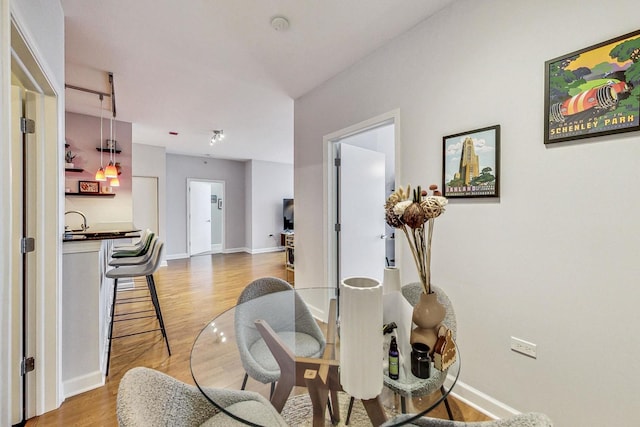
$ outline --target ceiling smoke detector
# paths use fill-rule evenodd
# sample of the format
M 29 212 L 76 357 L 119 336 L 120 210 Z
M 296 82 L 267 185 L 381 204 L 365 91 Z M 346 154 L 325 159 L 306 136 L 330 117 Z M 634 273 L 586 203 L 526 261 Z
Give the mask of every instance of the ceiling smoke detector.
M 280 16 L 275 16 L 271 21 L 271 26 L 277 31 L 285 31 L 288 29 L 290 25 L 288 20 L 284 17 Z

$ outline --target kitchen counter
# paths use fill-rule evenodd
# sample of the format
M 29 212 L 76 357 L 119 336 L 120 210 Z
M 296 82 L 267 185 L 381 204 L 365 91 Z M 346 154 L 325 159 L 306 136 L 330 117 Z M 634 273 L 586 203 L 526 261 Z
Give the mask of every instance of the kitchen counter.
M 61 377 L 63 394 L 66 398 L 103 385 L 105 381 L 104 374 L 106 367 L 111 300 L 113 296 L 113 280 L 106 277 L 113 245 L 117 238 L 135 240 L 139 235 L 139 230 L 132 223 L 111 223 L 91 224 L 87 230 L 66 232 L 64 237 L 62 274 L 63 282 L 61 299 L 62 309 L 62 373 Z
M 86 230 L 77 230 L 65 231 L 63 238 L 63 242 L 94 240 L 119 239 L 139 237 L 139 233 L 140 229 L 136 228 L 132 223 L 120 222 L 115 223 L 99 223 L 90 225 Z

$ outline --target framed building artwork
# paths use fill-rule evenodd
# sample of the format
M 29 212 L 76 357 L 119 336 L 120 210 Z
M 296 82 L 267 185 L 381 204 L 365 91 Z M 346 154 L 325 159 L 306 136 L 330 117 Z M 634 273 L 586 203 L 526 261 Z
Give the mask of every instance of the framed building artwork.
M 450 198 L 499 197 L 499 187 L 500 177 L 499 173 L 500 161 L 500 125 L 483 128 L 451 135 L 443 137 L 443 181 L 442 190 L 443 196 Z
M 562 56 L 545 62 L 545 127 L 544 144 L 553 143 L 639 130 L 640 126 L 640 30 Z

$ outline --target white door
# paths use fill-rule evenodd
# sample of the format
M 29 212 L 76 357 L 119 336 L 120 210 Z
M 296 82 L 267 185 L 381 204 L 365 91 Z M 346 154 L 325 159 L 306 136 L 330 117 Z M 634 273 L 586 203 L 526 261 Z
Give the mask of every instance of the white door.
M 339 239 L 339 258 L 340 280 L 347 277 L 360 276 L 373 278 L 382 281 L 385 264 L 385 222 L 384 215 L 385 193 L 385 154 L 341 143 L 337 144 L 340 158 L 338 211 L 340 228 Z
M 211 252 L 211 185 L 207 182 L 189 181 L 189 221 L 190 229 L 189 256 Z
M 148 229 L 152 231 L 157 235 L 159 231 L 158 220 L 158 177 L 153 177 L 132 176 L 132 192 L 133 222 L 135 226 L 142 230 Z

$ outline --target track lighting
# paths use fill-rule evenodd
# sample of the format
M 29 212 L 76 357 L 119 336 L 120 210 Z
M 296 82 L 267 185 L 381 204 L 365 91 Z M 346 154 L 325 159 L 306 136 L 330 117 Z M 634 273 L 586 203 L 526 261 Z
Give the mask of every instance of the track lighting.
M 224 131 L 222 130 L 212 130 L 213 134 L 210 141 L 210 145 L 212 146 L 217 142 L 222 141 L 220 140 L 224 139 Z

